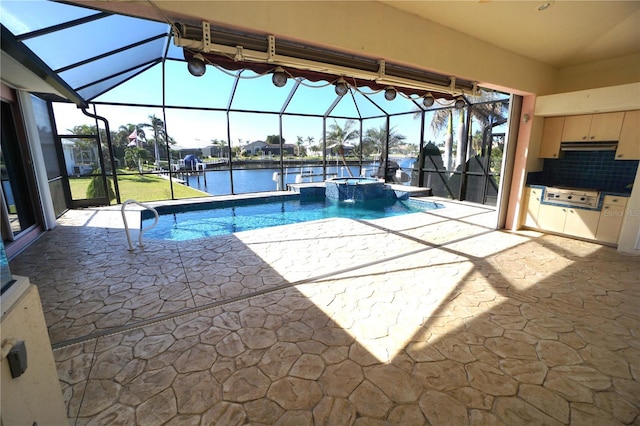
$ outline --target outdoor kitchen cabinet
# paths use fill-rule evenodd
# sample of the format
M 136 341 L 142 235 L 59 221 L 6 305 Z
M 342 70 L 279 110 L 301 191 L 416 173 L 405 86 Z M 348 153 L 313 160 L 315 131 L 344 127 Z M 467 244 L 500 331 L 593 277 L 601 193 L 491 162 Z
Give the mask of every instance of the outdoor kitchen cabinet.
M 539 153 L 539 158 L 559 158 L 560 148 L 565 117 L 546 117 L 544 121 L 542 137 Z
M 603 207 L 599 219 L 596 236 L 596 240 L 603 242 L 614 244 L 617 244 L 622 223 L 625 214 L 625 210 L 627 201 L 627 197 L 611 196 L 604 196 Z
M 581 209 L 567 208 L 566 219 L 564 230 L 565 234 L 583 238 L 592 239 L 596 239 L 596 233 L 600 215 L 600 211 L 585 210 Z
M 582 238 L 595 239 L 600 215 L 600 211 L 577 209 L 578 208 L 563 207 L 541 204 L 538 213 L 538 228 L 548 231 Z
M 623 112 L 610 113 L 587 115 L 569 116 L 565 117 L 562 132 L 561 142 L 588 142 L 615 141 L 619 140 L 625 113 Z
M 626 111 L 623 122 L 615 157 L 616 160 L 640 160 L 640 110 L 636 110 L 634 111 Z
M 542 193 L 542 189 L 538 188 L 527 187 L 525 193 L 525 198 L 527 201 L 527 206 L 524 221 L 524 226 L 535 228 L 538 228 L 538 213 L 539 211 Z

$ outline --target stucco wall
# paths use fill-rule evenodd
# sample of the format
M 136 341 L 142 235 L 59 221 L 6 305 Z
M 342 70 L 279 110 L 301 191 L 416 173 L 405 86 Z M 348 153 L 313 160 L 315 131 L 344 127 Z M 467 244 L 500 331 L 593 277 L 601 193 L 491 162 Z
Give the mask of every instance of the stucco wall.
M 25 342 L 27 353 L 27 369 L 23 375 L 14 379 L 11 375 L 7 359 L 3 358 L 0 373 L 1 377 L 0 420 L 3 425 L 28 425 L 37 424 L 41 426 L 51 425 L 56 426 L 68 424 L 55 363 L 39 296 L 36 286 L 30 284 L 27 278 L 14 276 L 16 282 L 2 297 L 2 317 L 0 325 L 2 332 L 2 341 L 5 345 L 8 339 Z
M 184 1 L 164 0 L 161 7 L 184 22 L 198 25 L 204 20 L 217 25 L 276 36 L 351 53 L 404 64 L 476 81 L 487 87 L 523 95 L 528 94 L 545 95 L 601 87 L 621 85 L 640 81 L 640 53 L 633 55 L 560 70 L 438 24 L 376 1 Z M 162 20 L 166 19 L 145 2 L 117 2 L 89 0 L 75 0 L 76 2 L 110 10 Z
M 162 1 L 162 7 L 173 14 L 182 15 L 184 21 L 197 25 L 204 19 L 212 24 L 268 34 L 351 53 L 413 66 L 484 83 L 488 83 L 497 88 L 507 88 L 520 94 L 529 93 L 552 93 L 557 72 L 554 68 L 435 23 L 375 1 L 191 1 Z M 134 3 L 110 2 L 92 2 L 100 7 L 140 14 L 142 8 Z
M 558 74 L 554 93 L 560 93 L 578 91 L 588 89 L 599 88 L 624 85 L 636 82 L 640 82 L 640 53 L 636 54 L 587 64 L 579 66 L 561 69 Z

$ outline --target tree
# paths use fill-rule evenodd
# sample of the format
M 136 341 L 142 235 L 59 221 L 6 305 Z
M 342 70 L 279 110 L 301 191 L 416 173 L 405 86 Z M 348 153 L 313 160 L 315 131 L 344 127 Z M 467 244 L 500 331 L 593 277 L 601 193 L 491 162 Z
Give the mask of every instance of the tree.
M 279 135 L 268 135 L 265 142 L 269 144 L 275 145 L 279 145 L 281 143 L 281 139 Z M 286 139 L 282 138 L 282 144 L 286 143 L 285 142 L 285 140 Z
M 128 123 L 130 124 L 122 125 L 120 126 L 117 131 L 112 138 L 112 140 L 114 151 L 114 156 L 120 160 L 125 165 L 127 165 L 126 154 L 127 149 L 130 148 L 129 145 L 132 141 L 129 137 L 133 132 L 139 133 L 138 127 L 136 125 Z M 139 142 L 137 138 L 136 138 L 137 145 Z
M 359 131 L 354 129 L 355 125 L 355 120 L 346 120 L 343 128 L 338 123 L 334 118 L 334 123 L 329 126 L 330 131 L 327 135 L 326 142 L 331 144 L 340 156 L 343 164 L 351 177 L 353 176 L 349 167 L 347 166 L 344 154 L 344 145 L 348 142 L 359 138 L 360 134 Z
M 175 144 L 175 140 L 167 135 L 165 128 L 164 122 L 154 114 L 148 116 L 150 122 L 140 124 L 139 127 L 145 128 L 149 128 L 153 131 L 153 136 L 152 140 L 154 148 L 154 157 L 156 170 L 160 170 L 161 149 L 163 144 L 168 156 L 169 145 Z M 145 141 L 150 142 L 143 130 L 140 135 Z
M 224 140 L 215 138 L 217 139 L 214 139 L 210 140 L 211 144 L 215 147 L 215 156 L 220 157 L 225 157 L 225 155 L 222 155 L 227 151 L 225 148 L 227 144 Z
M 124 159 L 126 166 L 131 169 L 137 168 L 140 174 L 142 172 L 142 161 L 147 160 L 149 157 L 148 151 L 142 148 L 136 147 L 130 147 L 125 150 Z
M 432 131 L 437 135 L 446 126 L 447 131 L 444 146 L 444 155 L 443 162 L 446 170 L 451 170 L 453 166 L 452 161 L 454 132 L 453 131 L 453 120 L 454 108 L 448 108 L 446 109 L 442 109 L 435 111 L 430 124 Z
M 111 163 L 108 150 L 106 149 L 107 145 L 107 139 L 105 129 L 100 128 L 97 133 L 96 126 L 92 125 L 82 124 L 66 130 L 71 134 L 77 136 L 93 136 L 90 138 L 74 138 L 74 158 L 76 163 L 83 164 L 91 164 L 93 168 L 100 170 L 103 166 L 108 174 L 111 172 Z M 101 145 L 103 158 L 100 163 L 98 151 L 98 141 L 92 137 L 99 134 L 99 140 L 104 143 Z M 114 138 L 114 133 L 112 132 L 111 137 Z
M 303 137 L 299 136 L 297 136 L 296 147 L 297 145 L 297 156 L 300 157 L 301 149 L 302 145 L 304 144 L 304 140 Z
M 387 140 L 387 129 L 386 124 L 376 128 L 370 128 L 366 130 L 362 141 L 363 143 L 363 155 L 368 156 L 373 154 L 382 156 L 384 152 Z M 395 147 L 401 144 L 407 137 L 403 135 L 397 134 L 392 127 L 389 133 L 389 148 Z
M 431 129 L 436 133 L 440 132 L 446 126 L 447 131 L 444 149 L 444 161 L 445 167 L 449 170 L 453 169 L 466 160 L 462 158 L 464 144 L 466 136 L 465 114 L 465 110 L 469 111 L 474 121 L 480 123 L 483 132 L 488 126 L 492 126 L 505 119 L 508 111 L 508 102 L 495 99 L 498 97 L 502 98 L 503 95 L 490 92 L 483 91 L 478 99 L 474 99 L 475 103 L 471 107 L 459 110 L 452 107 L 443 109 L 436 110 L 433 115 L 431 122 Z M 454 132 L 453 127 L 454 115 L 457 111 L 458 127 L 456 134 L 457 138 L 457 154 L 456 164 L 453 164 L 453 148 Z M 422 116 L 422 110 L 417 110 L 413 116 L 417 118 Z M 486 149 L 481 146 L 481 150 Z

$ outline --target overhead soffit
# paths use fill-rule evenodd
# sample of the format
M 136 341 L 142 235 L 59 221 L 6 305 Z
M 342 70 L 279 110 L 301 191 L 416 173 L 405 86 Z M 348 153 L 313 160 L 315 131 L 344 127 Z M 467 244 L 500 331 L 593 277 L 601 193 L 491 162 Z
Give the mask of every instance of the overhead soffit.
M 387 5 L 466 34 L 494 45 L 558 68 L 563 68 L 623 56 L 640 53 L 640 1 L 577 1 L 557 0 L 543 12 L 536 9 L 544 1 L 495 1 L 491 0 L 469 1 L 413 1 L 377 0 Z
M 10 26 L 17 40 L 30 50 L 49 67 L 49 72 L 60 77 L 87 102 L 92 100 L 161 62 L 170 49 L 170 27 L 166 21 L 167 17 L 151 2 L 140 4 L 85 1 L 76 2 L 81 6 L 107 6 L 108 12 L 76 7 L 68 3 L 46 2 L 44 6 L 56 10 L 50 15 L 58 17 L 50 21 L 46 13 L 32 14 L 24 2 L 7 0 L 2 2 L 3 24 Z M 286 54 L 338 65 L 350 65 L 375 72 L 379 63 L 369 58 L 352 57 L 328 50 L 280 40 L 278 46 Z M 429 81 L 445 88 L 450 82 L 451 77 L 407 68 L 399 65 L 387 64 L 388 74 L 418 81 Z M 213 40 L 231 46 L 242 44 L 266 49 L 266 40 L 259 40 L 260 35 L 243 33 L 227 29 L 226 33 L 218 29 L 214 35 L 223 39 Z M 468 93 L 475 89 L 473 82 L 459 79 L 452 84 Z M 133 8 L 138 15 L 150 16 L 151 20 L 110 13 L 117 10 L 126 11 Z M 69 47 L 59 55 L 52 53 L 49 47 L 53 44 Z M 451 95 L 443 92 L 445 99 L 452 99 Z M 62 9 L 66 9 L 69 13 L 58 13 Z M 129 27 L 132 31 L 121 31 Z M 411 95 L 420 95 L 414 91 Z

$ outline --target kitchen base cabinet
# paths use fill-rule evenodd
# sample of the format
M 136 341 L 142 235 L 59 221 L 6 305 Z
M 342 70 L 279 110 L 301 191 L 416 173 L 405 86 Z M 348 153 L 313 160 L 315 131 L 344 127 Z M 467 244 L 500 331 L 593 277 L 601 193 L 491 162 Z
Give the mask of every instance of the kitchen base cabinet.
M 599 221 L 596 236 L 596 240 L 608 243 L 617 244 L 622 223 L 625 211 L 625 207 L 604 205 Z
M 528 201 L 524 226 L 550 232 L 592 240 L 610 244 L 617 244 L 622 223 L 625 215 L 627 196 L 604 195 L 602 211 L 580 209 L 569 207 L 563 207 L 539 203 L 542 189 L 528 188 L 526 193 Z
M 566 218 L 564 229 L 564 233 L 570 235 L 582 238 L 592 239 L 596 239 L 596 233 L 600 216 L 600 211 L 596 211 L 568 208 Z
M 541 197 L 542 189 L 538 188 L 527 188 L 525 194 L 525 200 L 527 200 L 526 212 L 524 220 L 524 226 L 536 228 L 538 227 L 538 214 L 540 206 Z
M 586 210 L 563 207 L 554 206 L 542 204 L 539 209 L 538 216 L 538 227 L 543 230 L 588 239 L 595 239 L 600 215 L 599 211 Z
M 563 233 L 567 212 L 567 208 L 541 204 L 538 213 L 537 223 L 540 229 L 552 232 Z
M 612 196 L 608 195 L 604 197 L 602 211 L 599 219 L 596 237 L 598 241 L 614 244 L 618 242 L 619 235 L 625 213 L 627 201 L 627 197 Z

